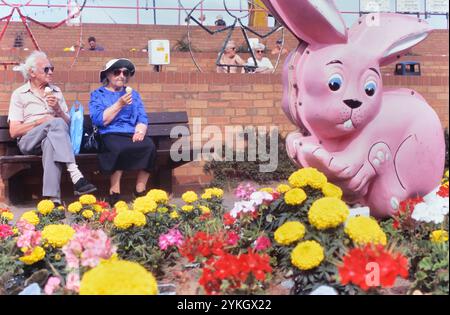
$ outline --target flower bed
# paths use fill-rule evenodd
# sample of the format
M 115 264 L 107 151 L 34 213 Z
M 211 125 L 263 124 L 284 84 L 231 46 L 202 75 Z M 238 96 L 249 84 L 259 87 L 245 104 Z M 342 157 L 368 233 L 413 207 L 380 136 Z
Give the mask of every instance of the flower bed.
M 40 200 L 35 210 L 24 213 L 13 226 L 14 214 L 7 209 L 0 209 L 0 294 L 17 294 L 25 288 L 44 294 L 158 294 L 158 285 L 173 281 L 182 281 L 183 273 L 192 275 L 196 282 L 195 292 L 201 294 L 270 294 L 275 279 L 290 283 L 290 294 L 309 294 L 325 284 L 338 294 L 378 294 L 394 286 L 398 278 L 405 278 L 409 286 L 404 293 L 448 294 L 448 171 L 438 190 L 430 195 L 403 201 L 397 216 L 383 222 L 364 216 L 355 216 L 352 209 L 342 200 L 342 191 L 321 173 L 313 168 L 306 168 L 294 172 L 285 184 L 257 189 L 250 183 L 241 183 L 235 191 L 236 203 L 228 210 L 223 205 L 223 189 L 209 188 L 198 194 L 190 190 L 182 195 L 183 204 L 176 206 L 165 191 L 155 189 L 129 204 L 121 201 L 111 206 L 92 195 L 85 195 L 66 207 L 57 207 L 49 200 Z

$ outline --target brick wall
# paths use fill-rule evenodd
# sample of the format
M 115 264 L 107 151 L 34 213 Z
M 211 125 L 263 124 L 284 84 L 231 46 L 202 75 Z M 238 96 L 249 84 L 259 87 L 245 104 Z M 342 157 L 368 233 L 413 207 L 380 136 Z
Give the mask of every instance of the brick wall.
M 100 45 L 111 51 L 123 50 L 127 51 L 132 48 L 141 49 L 147 46 L 148 39 L 169 39 L 172 46 L 187 33 L 187 26 L 140 25 L 116 24 L 112 25 L 102 24 L 83 24 L 82 34 L 85 45 L 89 36 L 94 35 Z M 70 47 L 78 42 L 81 28 L 77 27 L 63 26 L 54 30 L 49 30 L 31 23 L 30 27 L 42 50 L 57 50 L 61 51 L 66 47 Z M 448 30 L 435 30 L 425 41 L 413 49 L 413 54 L 428 55 L 449 55 L 448 38 Z M 216 52 L 221 48 L 228 32 L 219 33 L 211 36 L 199 27 L 191 27 L 191 36 L 194 47 L 203 52 Z M 35 49 L 22 23 L 12 21 L 0 44 L 0 49 L 7 50 L 13 47 L 14 39 L 17 33 L 22 32 L 24 36 L 24 46 L 30 49 Z M 291 34 L 286 31 L 286 47 L 291 50 L 297 46 L 297 39 Z M 261 41 L 269 47 L 273 47 L 276 40 L 280 37 L 282 33 L 278 33 Z M 238 28 L 233 34 L 232 38 L 240 45 L 245 42 Z M 270 30 L 268 28 L 255 29 L 262 34 L 266 33 Z
M 223 130 L 226 125 L 263 126 L 277 125 L 282 135 L 294 130 L 294 126 L 290 123 L 279 106 L 282 94 L 281 75 L 227 75 L 165 72 L 161 73 L 139 72 L 130 84 L 140 92 L 146 105 L 148 111 L 187 111 L 191 124 L 194 117 L 200 117 L 203 125 L 217 125 Z M 411 88 L 422 94 L 439 115 L 443 125 L 448 127 L 449 97 L 448 76 L 409 77 L 385 76 L 384 81 L 385 86 L 392 87 L 406 87 Z M 54 80 L 62 89 L 69 105 L 76 99 L 80 101 L 87 107 L 89 99 L 89 91 L 98 88 L 97 78 L 98 71 L 57 71 Z M 194 162 L 175 170 L 176 183 L 185 187 L 209 182 L 209 177 L 203 174 L 201 162 Z M 9 71 L 0 71 L 0 114 L 7 114 L 11 92 L 23 82 L 20 74 Z

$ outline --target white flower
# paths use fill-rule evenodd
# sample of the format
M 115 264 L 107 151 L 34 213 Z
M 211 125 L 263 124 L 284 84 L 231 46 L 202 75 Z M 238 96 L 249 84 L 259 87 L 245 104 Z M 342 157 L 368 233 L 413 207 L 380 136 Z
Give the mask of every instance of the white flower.
M 242 212 L 244 213 L 253 212 L 256 210 L 254 206 L 254 202 L 251 200 L 249 201 L 243 201 L 237 202 L 235 203 L 233 208 L 230 212 L 230 213 L 233 218 L 237 218 L 238 214 Z
M 421 221 L 429 223 L 441 224 L 444 220 L 445 215 L 449 214 L 449 198 L 443 198 L 439 196 L 432 197 L 431 195 L 427 195 L 427 201 L 416 205 L 412 214 L 412 218 L 417 221 Z
M 269 193 L 262 191 L 259 191 L 252 193 L 250 197 L 250 200 L 253 201 L 255 206 L 258 206 L 264 203 L 264 201 L 271 201 L 273 200 L 273 196 Z

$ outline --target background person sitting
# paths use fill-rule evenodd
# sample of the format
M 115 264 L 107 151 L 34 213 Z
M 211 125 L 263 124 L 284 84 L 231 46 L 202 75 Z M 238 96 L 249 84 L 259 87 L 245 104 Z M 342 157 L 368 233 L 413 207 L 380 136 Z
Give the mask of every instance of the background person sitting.
M 104 51 L 104 48 L 98 45 L 95 37 L 92 36 L 88 38 L 88 43 L 89 45 L 88 50 L 93 51 Z
M 235 41 L 229 41 L 226 46 L 223 54 L 220 60 L 220 64 L 225 65 L 231 65 L 229 66 L 217 66 L 217 73 L 244 73 L 245 71 L 243 67 L 236 67 L 236 65 L 244 66 L 245 62 L 237 53 L 237 47 Z
M 220 15 L 219 15 L 216 17 L 215 26 L 222 27 L 226 27 L 226 22 L 222 19 L 224 18 Z
M 257 67 L 254 72 L 257 73 L 272 73 L 274 68 L 272 62 L 266 57 L 264 57 L 265 50 L 265 46 L 263 44 L 259 43 L 255 45 L 254 44 L 253 51 L 256 58 L 257 66 Z M 252 57 L 249 57 L 247 61 L 247 65 L 250 66 L 255 66 L 254 61 Z
M 277 40 L 274 48 L 272 49 L 271 54 L 272 55 L 276 55 L 276 56 L 280 54 L 281 51 L 281 55 L 284 55 L 288 53 L 288 51 L 287 49 L 283 47 L 283 41 L 284 40 L 280 39 L 278 40 Z

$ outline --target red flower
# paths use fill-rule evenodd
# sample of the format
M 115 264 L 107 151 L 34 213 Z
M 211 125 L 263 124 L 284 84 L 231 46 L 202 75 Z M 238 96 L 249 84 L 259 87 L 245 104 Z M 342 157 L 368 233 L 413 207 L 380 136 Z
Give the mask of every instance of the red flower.
M 272 202 L 276 200 L 280 197 L 281 194 L 279 192 L 275 191 L 274 190 L 271 194 L 273 198 L 273 201 Z
M 267 274 L 272 272 L 272 269 L 270 265 L 270 257 L 266 255 L 262 255 L 250 252 L 247 254 L 242 254 L 237 256 L 226 253 L 213 260 L 209 260 L 204 269 L 202 276 L 199 281 L 199 284 L 203 286 L 207 294 L 217 294 L 222 293 L 224 294 L 233 293 L 233 290 L 240 289 L 244 283 L 249 287 L 254 286 L 254 281 L 265 281 L 267 277 Z M 223 287 L 224 283 L 227 286 Z
M 230 226 L 234 224 L 236 221 L 237 220 L 233 217 L 232 217 L 230 213 L 226 213 L 223 218 L 223 221 L 226 226 Z
M 374 247 L 373 245 L 366 245 L 365 247 L 352 249 L 343 259 L 342 263 L 338 268 L 339 275 L 341 284 L 345 285 L 349 283 L 353 283 L 366 291 L 371 288 L 378 287 L 388 288 L 393 286 L 398 276 L 408 278 L 408 261 L 402 254 L 390 252 L 380 245 Z
M 271 242 L 269 238 L 265 236 L 260 236 L 255 242 L 254 249 L 257 251 L 263 251 L 271 247 Z
M 438 190 L 437 195 L 444 198 L 449 197 L 449 186 L 445 185 L 441 185 L 439 191 Z
M 239 235 L 234 231 L 230 231 L 228 232 L 227 233 L 227 244 L 231 246 L 236 246 L 238 243 L 240 239 Z
M 110 210 L 112 211 L 103 211 L 100 216 L 99 221 L 99 222 L 103 224 L 106 221 L 112 222 L 116 216 L 117 214 L 115 209 Z

